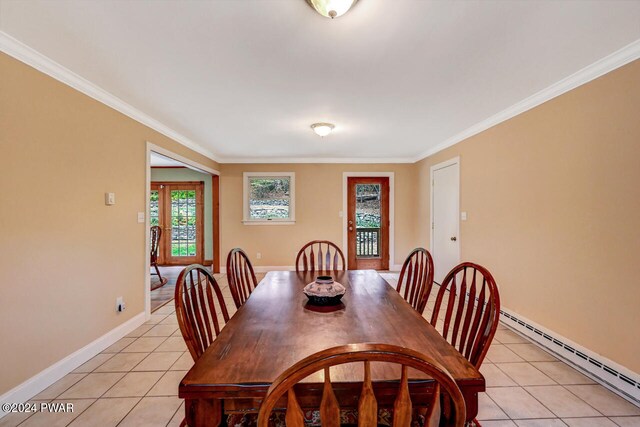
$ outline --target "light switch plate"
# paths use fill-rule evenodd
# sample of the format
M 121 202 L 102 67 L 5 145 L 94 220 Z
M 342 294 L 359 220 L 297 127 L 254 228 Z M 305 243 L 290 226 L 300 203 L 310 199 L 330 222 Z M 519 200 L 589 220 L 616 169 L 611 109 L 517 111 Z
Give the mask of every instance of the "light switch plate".
M 115 205 L 115 193 L 105 193 L 105 205 L 109 206 L 111 205 Z
M 466 221 L 467 219 L 467 212 L 461 212 L 461 219 L 462 221 Z
M 138 212 L 137 215 L 137 222 L 140 223 L 144 223 L 145 221 L 145 213 L 143 212 Z

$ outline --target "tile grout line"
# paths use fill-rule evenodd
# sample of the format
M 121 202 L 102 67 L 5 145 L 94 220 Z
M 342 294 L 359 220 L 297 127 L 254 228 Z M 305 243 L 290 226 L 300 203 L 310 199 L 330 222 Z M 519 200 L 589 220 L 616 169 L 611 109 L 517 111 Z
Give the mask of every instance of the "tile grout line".
M 607 418 L 610 416 L 604 415 L 601 411 L 594 407 L 579 396 L 566 387 L 566 384 L 562 384 L 558 383 L 555 379 L 551 378 L 543 372 L 541 371 L 544 375 L 548 377 L 558 385 L 574 396 L 580 401 L 593 410 L 597 413 L 603 415 L 601 416 Z M 526 340 L 537 348 L 541 348 L 538 344 L 532 341 L 527 337 L 518 332 L 519 331 L 508 329 L 512 332 Z M 556 362 L 557 361 L 573 369 L 573 368 L 563 361 L 556 358 Z M 585 384 L 588 385 L 597 385 L 601 387 L 603 386 L 597 382 L 594 384 Z M 537 369 L 530 361 L 525 361 L 528 363 L 534 368 Z M 533 396 L 532 396 L 544 406 L 547 407 L 545 405 Z M 566 417 L 569 418 L 584 418 L 582 417 Z M 547 408 L 550 412 L 555 414 L 556 413 Z M 498 369 L 502 370 L 498 365 Z M 509 375 L 503 371 L 508 377 Z M 525 386 L 520 386 L 524 389 Z M 518 383 L 514 379 L 514 382 Z M 546 352 L 543 348 L 542 350 Z M 570 385 L 575 385 L 574 383 Z M 526 389 L 524 390 L 528 393 Z M 576 372 L 580 373 L 579 371 Z
M 482 393 L 484 393 L 486 397 L 487 398 L 499 408 L 507 417 L 507 419 L 513 421 L 509 414 L 495 401 L 490 397 L 486 391 Z M 496 419 L 495 421 L 501 421 L 500 419 Z M 494 421 L 490 419 L 488 420 L 485 421 Z M 486 420 L 481 420 L 484 421 Z
M 557 385 L 561 387 L 574 396 L 580 401 L 584 403 L 585 405 L 593 410 L 598 414 L 603 417 L 607 417 L 607 415 L 602 414 L 599 410 L 588 403 L 574 393 L 562 384 Z M 595 417 L 593 416 L 574 416 L 570 417 L 564 417 L 567 418 L 586 418 Z M 544 387 L 542 386 L 528 386 L 531 387 Z
M 532 397 L 533 399 L 539 403 L 552 414 L 554 414 L 559 419 L 558 415 L 537 399 L 532 395 L 517 381 L 506 372 L 500 368 L 497 363 L 494 363 L 497 369 L 514 382 L 520 388 L 526 393 Z M 508 416 L 510 420 L 517 424 L 510 414 L 489 396 L 485 390 L 485 394 Z M 556 384 L 558 383 L 553 379 L 549 377 L 541 371 L 540 372 Z M 524 362 L 530 365 L 535 369 L 536 369 L 530 362 L 523 359 Z M 514 363 L 523 363 L 523 362 L 511 362 Z M 505 346 L 505 347 L 512 351 L 511 349 Z M 502 342 L 501 345 L 505 345 Z
M 547 378 L 555 384 L 549 384 L 552 385 L 560 385 L 557 381 L 547 375 L 543 372 L 538 369 L 528 361 L 524 361 L 522 362 L 505 362 L 505 364 L 510 363 L 508 364 L 524 363 L 530 365 L 530 366 L 538 371 Z M 503 373 L 516 384 L 520 387 L 523 388 L 527 386 L 528 385 L 522 385 L 514 378 L 507 373 L 507 372 L 500 368 L 497 363 L 494 363 L 497 369 L 498 369 Z
M 540 403 L 543 407 L 556 416 L 556 418 L 561 419 L 561 417 L 548 407 L 541 401 L 531 394 L 525 387 L 544 387 L 544 385 L 540 385 L 538 386 L 520 386 L 525 393 L 529 394 L 532 398 Z M 592 409 L 600 415 L 600 411 L 597 410 L 577 396 L 576 396 L 579 400 L 584 402 L 586 406 Z M 572 417 L 563 417 L 566 418 L 591 418 L 594 416 L 574 416 Z M 570 390 L 566 389 L 562 384 L 557 384 L 555 385 L 549 385 L 554 387 L 558 386 L 564 388 L 572 394 Z M 604 414 L 602 417 L 606 417 Z
M 571 389 L 566 388 L 568 392 L 577 398 L 581 401 L 585 402 L 589 407 L 592 407 L 596 412 L 601 413 L 603 413 L 601 411 L 595 408 L 593 408 L 594 407 L 579 396 L 570 390 Z M 605 388 L 600 384 L 596 383 L 597 384 L 587 384 L 590 385 L 594 385 Z M 608 415 L 602 414 L 602 416 L 608 418 L 612 416 Z M 612 419 L 611 421 L 615 424 L 618 425 Z
M 133 370 L 148 357 L 159 347 L 165 342 L 166 342 L 169 337 L 164 337 L 165 339 L 153 350 L 147 353 L 147 356 L 135 365 L 128 371 L 124 371 L 124 375 L 110 387 L 87 408 L 86 407 L 85 411 L 95 404 L 98 400 L 103 399 L 111 399 L 111 397 L 104 396 L 112 389 L 130 373 L 134 372 Z M 147 395 L 150 390 L 157 384 L 168 371 L 165 371 L 165 374 L 161 375 L 158 379 L 149 389 L 142 397 L 138 396 L 122 397 L 112 397 L 115 398 L 134 398 L 138 399 L 136 403 L 132 407 L 122 418 L 116 425 L 120 425 L 126 418 L 140 403 Z M 114 354 L 124 354 L 123 350 L 125 350 L 128 346 Z M 74 418 L 67 426 L 76 420 Z M 132 353 L 145 353 L 143 352 L 129 352 Z M 136 340 L 143 337 L 143 336 L 136 338 Z M 163 372 L 161 371 L 151 371 L 154 372 Z M 119 371 L 121 374 L 123 371 Z M 167 315 L 165 318 L 169 316 Z M 134 343 L 132 342 L 130 345 Z M 95 368 L 98 369 L 99 367 Z
M 541 401 L 531 394 L 525 387 L 541 387 L 545 385 L 522 385 L 496 364 L 494 364 L 495 366 L 522 389 L 526 393 L 543 406 L 543 407 L 556 416 L 556 418 L 560 419 L 559 415 L 548 407 Z M 528 361 L 525 360 L 524 362 L 540 372 L 543 375 L 553 381 L 554 385 L 546 385 L 548 386 L 558 386 L 563 388 L 576 397 L 586 405 L 593 410 L 599 414 L 600 412 L 578 396 L 573 393 L 562 384 L 559 383 L 554 379 L 550 377 L 543 372 L 538 369 Z M 511 362 L 514 363 L 524 363 L 522 362 Z M 582 417 L 575 417 L 578 418 L 584 418 Z
M 115 424 L 116 427 L 120 425 L 131 413 L 140 403 L 141 401 L 142 403 L 143 398 L 139 398 L 135 405 L 133 405 L 131 409 L 122 417 L 122 419 Z
M 171 422 L 175 417 L 181 409 L 184 403 L 182 401 L 178 406 L 178 407 L 171 417 L 169 419 L 165 427 L 168 427 L 169 423 L 171 423 Z M 183 419 L 186 417 L 182 417 Z

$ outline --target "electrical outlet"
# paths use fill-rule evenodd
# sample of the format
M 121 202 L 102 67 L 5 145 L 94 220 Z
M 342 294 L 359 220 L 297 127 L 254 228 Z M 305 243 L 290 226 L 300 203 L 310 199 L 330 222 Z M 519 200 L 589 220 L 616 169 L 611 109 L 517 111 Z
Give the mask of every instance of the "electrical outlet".
M 261 259 L 262 257 L 262 255 L 259 251 L 256 256 L 256 259 Z
M 124 302 L 123 297 L 117 297 L 116 302 L 116 311 L 118 312 L 122 312 L 124 311 L 126 307 Z

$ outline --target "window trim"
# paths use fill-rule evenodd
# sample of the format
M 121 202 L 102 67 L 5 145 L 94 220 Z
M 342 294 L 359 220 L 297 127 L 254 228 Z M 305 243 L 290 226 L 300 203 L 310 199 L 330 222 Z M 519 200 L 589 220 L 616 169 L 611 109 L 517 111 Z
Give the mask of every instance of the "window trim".
M 243 217 L 242 221 L 244 225 L 292 225 L 296 223 L 295 216 L 295 172 L 243 172 Z M 290 202 L 289 209 L 290 215 L 288 219 L 271 219 L 267 220 L 261 219 L 250 219 L 249 214 L 249 180 L 252 178 L 274 178 L 277 177 L 288 177 L 290 180 Z

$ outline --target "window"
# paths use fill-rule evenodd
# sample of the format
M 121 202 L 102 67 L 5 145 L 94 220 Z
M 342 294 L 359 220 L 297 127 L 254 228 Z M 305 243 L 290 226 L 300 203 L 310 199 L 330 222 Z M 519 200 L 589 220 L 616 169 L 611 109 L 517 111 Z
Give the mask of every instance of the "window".
M 159 190 L 151 190 L 150 195 L 150 226 L 159 226 Z
M 291 224 L 295 222 L 295 174 L 291 172 L 279 172 L 261 173 L 245 172 L 243 176 L 244 190 L 244 212 L 243 223 L 248 224 Z

